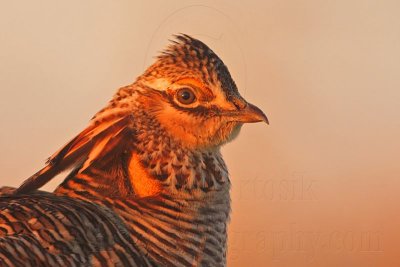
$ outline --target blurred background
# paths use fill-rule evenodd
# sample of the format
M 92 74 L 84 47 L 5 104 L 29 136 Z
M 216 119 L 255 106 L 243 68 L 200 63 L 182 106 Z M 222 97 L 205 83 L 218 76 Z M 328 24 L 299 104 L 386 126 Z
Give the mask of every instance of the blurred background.
M 152 62 L 155 55 L 164 48 L 173 33 L 187 33 L 206 42 L 227 64 L 244 97 L 264 110 L 270 119 L 270 126 L 259 124 L 246 125 L 238 139 L 224 147 L 223 152 L 232 176 L 232 213 L 229 231 L 229 266 L 287 266 L 400 267 L 400 163 L 400 2 L 391 0 L 285 1 L 280 0 L 248 1 L 244 4 L 237 1 L 94 1 L 44 1 L 1 1 L 0 9 L 0 185 L 16 186 L 44 165 L 45 159 L 86 126 L 91 116 L 104 106 L 118 88 L 131 82 Z M 60 177 L 44 188 L 50 191 L 61 181 Z

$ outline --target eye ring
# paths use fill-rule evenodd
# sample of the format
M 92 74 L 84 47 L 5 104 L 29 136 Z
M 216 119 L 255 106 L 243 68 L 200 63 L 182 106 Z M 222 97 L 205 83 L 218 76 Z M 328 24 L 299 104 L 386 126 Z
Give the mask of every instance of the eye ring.
M 176 98 L 179 103 L 186 105 L 192 104 L 196 99 L 196 97 L 192 89 L 187 87 L 183 87 L 185 88 L 178 89 L 176 93 Z

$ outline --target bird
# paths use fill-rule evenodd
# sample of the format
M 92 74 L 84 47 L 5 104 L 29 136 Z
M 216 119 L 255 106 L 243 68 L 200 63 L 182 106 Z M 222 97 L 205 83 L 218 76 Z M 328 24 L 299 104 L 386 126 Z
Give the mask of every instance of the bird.
M 268 118 L 261 109 L 245 100 L 241 95 L 224 62 L 204 42 L 185 34 L 177 34 L 149 67 L 131 84 L 118 89 L 109 103 L 94 116 L 87 127 L 50 157 L 43 168 L 23 182 L 18 188 L 4 187 L 0 190 L 0 266 L 226 266 L 227 244 L 227 231 L 231 208 L 230 189 L 231 183 L 228 170 L 221 153 L 221 147 L 236 138 L 245 123 L 268 122 Z M 62 171 L 69 171 L 64 180 L 53 192 L 46 192 L 39 189 Z

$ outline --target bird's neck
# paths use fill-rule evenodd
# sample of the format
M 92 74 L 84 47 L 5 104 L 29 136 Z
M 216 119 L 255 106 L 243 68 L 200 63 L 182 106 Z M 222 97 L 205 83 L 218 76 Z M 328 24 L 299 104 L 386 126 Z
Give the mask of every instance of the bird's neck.
M 227 226 L 230 210 L 230 199 L 229 195 L 230 183 L 226 166 L 219 151 L 190 151 L 179 146 L 159 135 L 155 136 L 144 136 L 136 135 L 135 146 L 128 147 L 122 154 L 116 156 L 106 164 L 93 165 L 80 174 L 78 169 L 69 175 L 62 185 L 56 189 L 56 194 L 68 196 L 105 205 L 111 208 L 122 218 L 133 240 L 141 243 L 139 247 L 145 247 L 147 251 L 143 251 L 153 260 L 163 266 L 173 266 L 177 261 L 192 266 L 225 266 L 225 256 L 227 232 Z
M 136 126 L 138 130 L 131 145 L 127 145 L 126 149 L 111 157 L 108 157 L 106 161 L 98 161 L 82 171 L 77 167 L 57 189 L 56 193 L 71 195 L 82 194 L 81 198 L 116 198 L 120 199 L 129 198 L 137 198 L 153 196 L 163 193 L 179 196 L 189 196 L 195 199 L 209 198 L 209 192 L 229 191 L 230 183 L 226 166 L 219 149 L 207 150 L 190 150 L 174 142 L 171 138 L 158 132 L 147 129 L 140 131 L 140 127 Z M 142 136 L 141 132 L 153 133 Z
M 146 248 L 145 254 L 159 266 L 175 266 L 178 261 L 183 266 L 225 266 L 226 260 L 227 223 L 229 219 L 230 207 L 229 187 L 230 183 L 225 165 L 219 152 L 201 152 L 195 153 L 187 151 L 163 149 L 159 151 L 141 150 L 150 145 L 155 145 L 154 141 L 137 147 L 129 153 L 125 152 L 108 165 L 101 168 L 93 166 L 82 173 L 74 171 L 54 193 L 106 205 L 122 218 L 125 226 L 131 238 L 137 242 L 140 248 Z

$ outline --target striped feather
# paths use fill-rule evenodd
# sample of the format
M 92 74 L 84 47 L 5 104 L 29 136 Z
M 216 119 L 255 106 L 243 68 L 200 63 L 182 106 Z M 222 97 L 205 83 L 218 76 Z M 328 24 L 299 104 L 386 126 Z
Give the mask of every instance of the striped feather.
M 84 170 L 91 165 L 95 159 L 100 160 L 99 156 L 105 156 L 105 152 L 109 152 L 120 145 L 120 143 L 124 141 L 124 139 L 121 133 L 127 134 L 127 131 L 123 131 L 130 125 L 131 116 L 127 116 L 123 117 L 117 117 L 113 119 L 104 121 L 99 123 L 95 121 L 87 128 L 49 158 L 45 167 L 27 179 L 23 183 L 19 188 L 15 190 L 15 194 L 25 194 L 38 189 L 45 184 L 62 171 L 82 165 Z
M 151 266 L 149 260 L 142 256 L 135 242 L 128 233 L 126 225 L 111 209 L 96 204 L 43 192 L 39 192 L 28 196 L 0 197 L 0 266 Z

